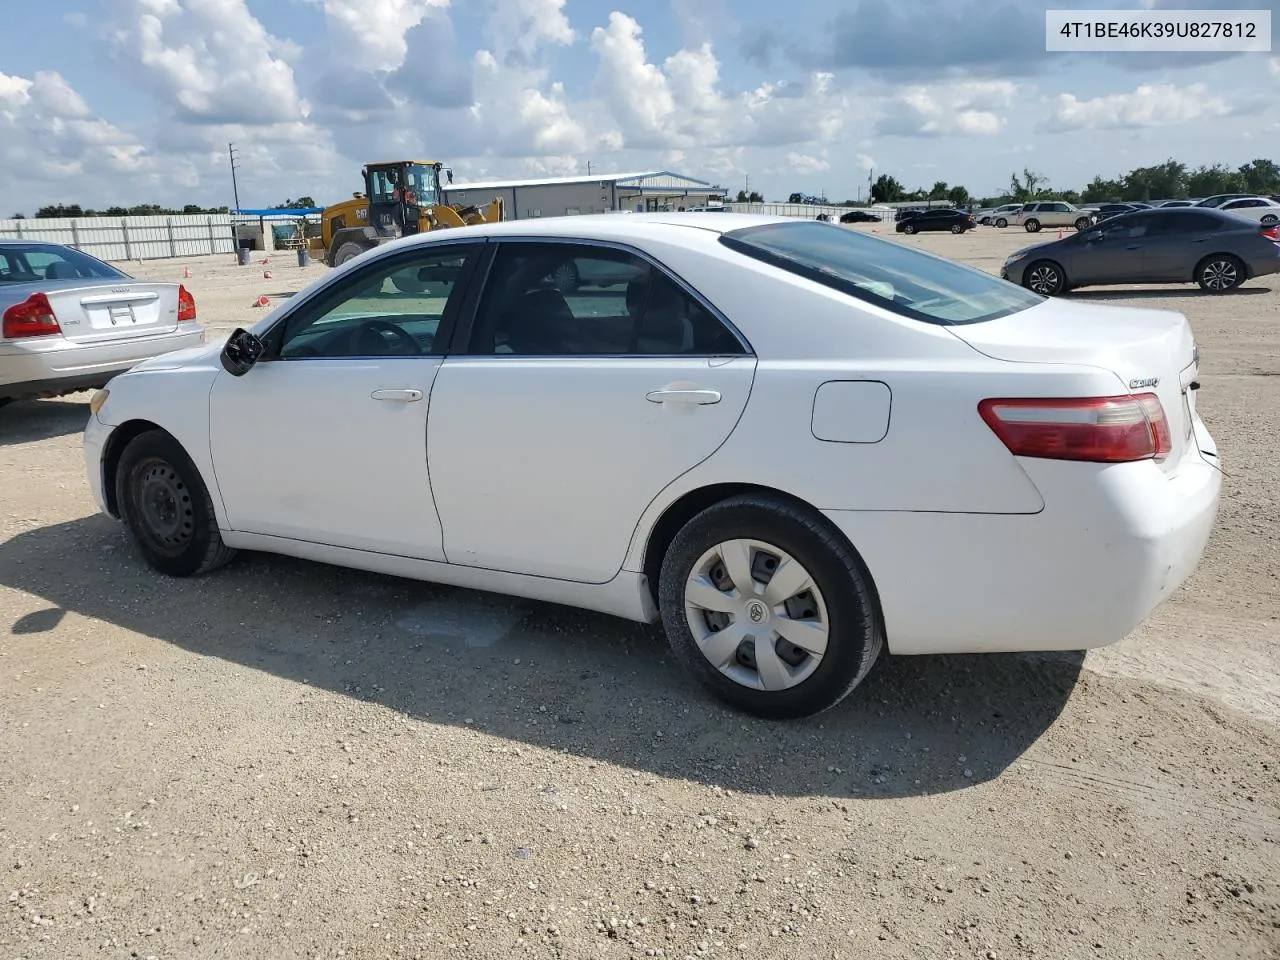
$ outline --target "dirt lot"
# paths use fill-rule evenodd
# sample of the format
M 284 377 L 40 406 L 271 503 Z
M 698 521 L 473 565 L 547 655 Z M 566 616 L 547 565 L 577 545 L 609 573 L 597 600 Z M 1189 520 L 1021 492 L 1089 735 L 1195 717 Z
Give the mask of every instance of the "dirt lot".
M 79 445 L 86 398 L 11 405 L 0 414 L 0 875 L 0 957 L 617 958 L 628 957 L 1203 958 L 1280 957 L 1280 309 L 1280 277 L 1216 298 L 1188 288 L 1084 292 L 1077 299 L 1174 308 L 1190 316 L 1203 351 L 1200 406 L 1229 471 L 1220 521 L 1200 572 L 1128 640 L 1083 655 L 884 659 L 847 704 L 814 721 L 778 726 L 731 714 L 705 698 L 672 661 L 657 630 L 565 609 L 255 555 L 200 581 L 165 581 L 142 568 L 116 523 L 93 513 Z M 210 258 L 132 265 L 138 276 L 187 279 L 213 337 L 262 314 L 250 305 L 259 294 L 286 295 L 326 270 L 273 257 L 272 274 Z M 907 240 L 993 271 L 1026 234 L 988 229 Z

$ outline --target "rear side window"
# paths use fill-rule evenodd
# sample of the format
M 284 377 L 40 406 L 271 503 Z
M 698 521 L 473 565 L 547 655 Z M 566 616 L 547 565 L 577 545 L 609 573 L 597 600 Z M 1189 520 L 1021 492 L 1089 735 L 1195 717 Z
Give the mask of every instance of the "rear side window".
M 2 244 L 0 248 L 0 283 L 28 283 L 49 280 L 102 279 L 128 279 L 127 275 L 99 260 L 74 249 L 40 244 Z
M 906 317 L 940 325 L 958 325 L 988 321 L 1039 305 L 1045 299 L 1023 288 L 976 269 L 902 245 L 831 225 L 805 221 L 744 228 L 724 234 L 720 242 L 736 251 Z

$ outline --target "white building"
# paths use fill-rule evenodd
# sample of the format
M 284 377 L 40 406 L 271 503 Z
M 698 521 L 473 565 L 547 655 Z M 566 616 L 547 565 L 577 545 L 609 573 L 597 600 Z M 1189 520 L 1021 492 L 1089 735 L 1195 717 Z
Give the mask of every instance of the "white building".
M 445 184 L 444 189 L 446 202 L 483 205 L 498 197 L 503 199 L 507 220 L 620 211 L 675 211 L 723 203 L 726 189 L 707 182 L 665 171 L 552 178 Z

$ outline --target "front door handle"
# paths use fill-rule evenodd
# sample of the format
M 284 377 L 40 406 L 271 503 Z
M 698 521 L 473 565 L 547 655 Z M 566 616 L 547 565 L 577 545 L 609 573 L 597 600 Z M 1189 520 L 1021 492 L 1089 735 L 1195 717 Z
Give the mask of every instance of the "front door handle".
M 423 396 L 422 391 L 415 389 L 377 389 L 371 395 L 373 399 L 384 401 L 412 402 L 421 400 Z
M 719 403 L 722 397 L 719 391 L 707 389 L 666 389 L 652 391 L 646 394 L 646 399 L 651 402 L 658 403 L 673 403 L 696 404 L 701 405 Z

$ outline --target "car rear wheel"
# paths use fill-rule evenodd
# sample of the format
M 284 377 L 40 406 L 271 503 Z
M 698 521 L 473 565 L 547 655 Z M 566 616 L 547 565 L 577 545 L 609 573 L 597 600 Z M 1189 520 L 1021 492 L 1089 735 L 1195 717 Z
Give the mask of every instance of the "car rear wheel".
M 1080 217 L 1075 222 L 1074 226 L 1077 231 L 1082 231 L 1088 228 L 1091 224 L 1091 220 L 1087 217 Z
M 196 468 L 179 443 L 163 431 L 152 430 L 135 437 L 122 452 L 115 477 L 116 499 L 122 519 L 147 563 L 156 570 L 171 576 L 186 577 L 210 571 L 230 561 L 237 552 L 223 544 L 209 494 Z
M 1196 268 L 1195 278 L 1201 289 L 1214 293 L 1226 292 L 1240 285 L 1244 279 L 1244 265 L 1238 258 L 1228 254 L 1216 254 L 1204 259 Z
M 1275 224 L 1280 223 L 1280 216 L 1273 214 L 1267 214 L 1262 217 L 1260 223 L 1265 226 L 1275 225 Z
M 1008 220 L 1002 216 L 995 221 L 995 225 L 999 228 L 1006 228 L 1008 225 Z
M 1061 267 L 1057 264 L 1043 259 L 1030 264 L 1024 273 L 1024 285 L 1033 292 L 1046 296 L 1055 296 L 1063 292 L 1065 285 L 1065 278 Z
M 883 629 L 871 579 L 860 559 L 815 511 L 774 497 L 742 494 L 708 508 L 685 524 L 666 552 L 659 579 L 659 600 L 665 631 L 675 653 L 707 690 L 739 710 L 770 719 L 796 719 L 826 710 L 845 698 L 867 674 L 883 647 Z
M 961 234 L 965 232 L 965 227 L 960 224 L 953 224 L 950 231 L 954 234 Z
M 335 267 L 343 264 L 365 252 L 365 247 L 357 242 L 351 241 L 346 241 L 341 244 L 334 253 L 333 260 L 333 264 Z
M 1041 225 L 1039 221 L 1035 219 L 1028 219 L 1024 224 L 1025 230 L 1030 233 L 1038 232 L 1041 229 Z
M 906 224 L 903 228 L 903 232 L 909 234 L 914 234 L 917 232 L 917 228 L 912 224 Z

